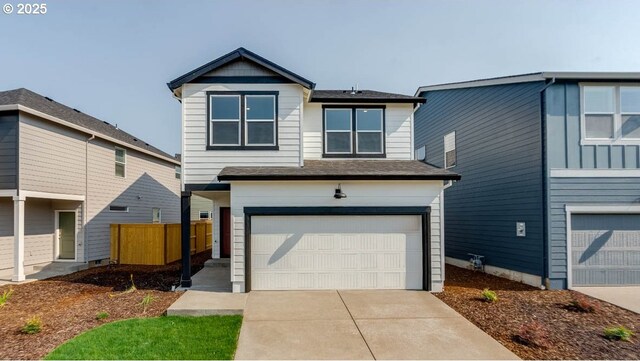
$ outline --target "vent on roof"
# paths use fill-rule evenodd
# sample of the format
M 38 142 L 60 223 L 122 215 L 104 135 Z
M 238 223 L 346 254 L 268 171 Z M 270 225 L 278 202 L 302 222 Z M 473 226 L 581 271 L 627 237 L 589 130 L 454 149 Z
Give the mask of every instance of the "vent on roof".
M 53 101 L 54 100 L 48 97 L 43 97 L 49 101 Z
M 145 142 L 145 146 L 150 146 L 150 144 L 146 143 Z
M 133 138 L 133 141 L 138 141 L 138 139 L 137 138 Z
M 110 123 L 106 121 L 103 121 L 104 124 L 109 125 L 110 125 Z
M 72 110 L 78 113 L 82 113 L 82 112 L 75 108 L 71 108 L 74 109 Z

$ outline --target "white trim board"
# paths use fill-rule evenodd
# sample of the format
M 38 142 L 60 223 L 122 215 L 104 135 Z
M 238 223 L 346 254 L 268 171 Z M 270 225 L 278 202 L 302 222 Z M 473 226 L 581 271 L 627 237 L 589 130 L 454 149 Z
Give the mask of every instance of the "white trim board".
M 567 261 L 567 289 L 573 289 L 572 268 L 572 247 L 571 249 L 572 240 L 571 236 L 572 232 L 572 214 L 617 214 L 640 213 L 640 205 L 634 204 L 630 204 L 622 205 L 618 204 L 602 205 L 570 205 L 565 205 L 566 221 L 566 239 Z
M 485 265 L 484 268 L 485 273 L 504 278 L 514 281 L 522 283 L 535 287 L 541 287 L 542 283 L 542 277 L 502 268 L 489 265 Z M 446 263 L 453 265 L 457 267 L 468 269 L 471 263 L 467 260 L 462 260 L 450 257 L 446 257 Z
M 12 189 L 10 190 L 0 190 L 0 197 L 13 197 L 17 195 L 17 190 Z
M 79 230 L 77 225 L 78 221 L 78 214 L 77 210 L 56 209 L 54 212 L 54 262 L 78 262 L 78 236 Z M 74 213 L 74 259 L 61 259 L 60 257 L 59 230 L 59 213 L 64 212 Z
M 620 178 L 629 177 L 631 178 L 640 177 L 640 169 L 550 169 L 550 177 L 555 178 Z
M 64 194 L 33 191 L 20 190 L 19 193 L 22 196 L 30 198 L 40 198 L 47 199 L 64 200 L 85 201 L 85 196 L 83 195 Z

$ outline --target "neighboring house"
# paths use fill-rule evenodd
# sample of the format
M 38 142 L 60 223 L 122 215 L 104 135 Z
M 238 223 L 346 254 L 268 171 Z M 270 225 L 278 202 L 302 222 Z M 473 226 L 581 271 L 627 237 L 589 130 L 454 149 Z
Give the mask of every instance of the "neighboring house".
M 213 258 L 229 257 L 233 291 L 299 289 L 382 288 L 442 290 L 444 264 L 440 232 L 443 180 L 460 179 L 457 174 L 413 160 L 413 106 L 424 99 L 410 96 L 365 90 L 314 90 L 314 83 L 243 48 L 239 48 L 168 83 L 169 88 L 182 105 L 182 158 L 183 286 L 190 286 L 188 229 L 190 196 L 197 195 L 213 200 Z
M 35 267 L 54 262 L 93 263 L 110 258 L 110 223 L 127 223 L 176 222 L 180 219 L 179 210 L 179 162 L 173 157 L 110 124 L 25 89 L 0 92 L 0 274 L 11 276 L 14 281 L 20 281 Z
M 447 261 L 460 265 L 468 265 L 469 253 L 483 255 L 488 271 L 520 280 L 533 285 L 557 289 L 586 285 L 640 285 L 640 73 L 581 73 L 560 72 L 531 74 L 422 87 L 416 93 L 427 101 L 415 111 L 416 148 L 429 163 L 446 167 L 464 175 L 464 179 L 446 190 L 445 227 Z

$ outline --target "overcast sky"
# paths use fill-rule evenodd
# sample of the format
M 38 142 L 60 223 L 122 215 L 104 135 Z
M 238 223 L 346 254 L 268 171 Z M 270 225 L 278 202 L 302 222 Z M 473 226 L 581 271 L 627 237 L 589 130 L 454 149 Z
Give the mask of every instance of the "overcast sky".
M 167 82 L 240 46 L 247 48 L 315 82 L 318 89 L 349 88 L 357 83 L 360 88 L 413 94 L 418 86 L 488 77 L 543 71 L 640 71 L 640 1 L 476 1 L 368 1 L 362 0 L 316 1 L 95 1 L 48 0 L 46 15 L 0 14 L 0 89 L 25 87 L 111 123 L 170 153 L 180 150 L 180 106 L 166 86 Z M 9 3 L 17 7 L 18 0 L 1 0 L 1 4 Z

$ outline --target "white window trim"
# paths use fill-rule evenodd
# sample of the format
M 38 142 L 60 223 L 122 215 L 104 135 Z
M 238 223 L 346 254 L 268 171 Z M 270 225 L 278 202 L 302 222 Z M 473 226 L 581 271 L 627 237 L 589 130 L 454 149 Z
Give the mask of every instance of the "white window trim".
M 353 119 L 352 120 L 353 113 L 352 108 L 325 108 L 324 111 L 324 136 L 323 134 L 324 140 L 325 154 L 353 154 L 353 146 L 354 148 L 353 139 L 353 125 L 352 127 Z M 349 110 L 349 130 L 327 130 L 327 111 L 334 111 L 337 110 Z M 350 149 L 348 152 L 328 152 L 328 144 L 327 137 L 328 133 L 349 133 L 349 137 Z
M 152 223 L 157 224 L 162 223 L 162 209 L 158 207 L 154 207 L 153 209 L 152 207 Z M 155 222 L 153 218 L 154 216 L 154 212 L 157 208 L 158 212 L 158 222 Z
M 126 165 L 127 161 L 127 151 L 125 148 L 119 147 L 115 146 L 117 147 L 114 147 L 114 158 L 115 164 L 122 164 L 124 172 L 123 176 L 118 176 L 120 175 L 115 174 L 115 168 L 114 171 L 114 175 L 118 178 L 126 178 L 127 173 L 127 169 Z M 117 158 L 117 151 L 122 149 L 123 153 L 123 157 L 124 161 L 122 162 L 118 161 Z
M 181 179 L 182 177 L 182 170 L 180 165 L 175 165 L 174 170 L 174 175 L 176 179 Z
M 384 152 L 384 109 L 376 108 L 356 108 L 355 111 L 356 117 L 355 121 L 356 123 L 355 136 L 355 140 L 356 154 L 383 154 Z M 358 118 L 357 114 L 358 110 L 380 110 L 380 130 L 358 130 Z M 380 142 L 381 148 L 379 152 L 360 152 L 358 148 L 359 147 L 358 142 L 358 133 L 378 133 L 380 136 Z
M 210 124 L 209 129 L 209 146 L 222 146 L 220 147 L 228 146 L 233 147 L 241 145 L 241 131 L 242 123 L 241 119 L 242 109 L 242 102 L 241 95 L 237 94 L 210 94 L 208 99 L 209 103 L 209 117 L 208 121 L 211 123 L 218 122 L 238 122 L 238 142 L 234 144 L 233 143 L 223 144 L 219 144 L 213 143 L 213 124 Z M 238 119 L 213 119 L 213 98 L 219 97 L 228 97 L 226 98 L 233 97 L 238 99 Z
M 209 220 L 212 219 L 212 212 L 208 210 L 201 210 L 199 211 L 198 212 L 198 219 L 201 220 L 205 219 Z M 205 212 L 207 213 L 207 218 L 202 218 L 202 213 Z
M 449 169 L 453 168 L 457 166 L 457 145 L 456 132 L 455 130 L 453 131 L 448 133 L 443 136 L 443 150 L 444 148 L 443 157 L 443 161 L 444 169 Z M 454 142 L 453 143 L 453 148 L 448 151 L 454 151 L 456 152 L 455 161 L 453 166 L 447 166 L 447 162 L 446 153 L 447 155 L 446 138 L 451 135 L 453 135 Z
M 249 147 L 256 146 L 275 146 L 277 134 L 276 129 L 276 95 L 248 94 L 243 96 L 245 97 L 244 106 L 245 132 L 245 146 Z M 249 119 L 247 116 L 247 99 L 252 97 L 268 97 L 272 98 L 273 104 L 273 117 L 270 119 Z M 273 143 L 249 143 L 248 139 L 249 137 L 249 127 L 245 124 L 252 122 L 266 122 L 268 121 L 272 122 L 273 132 Z
M 640 138 L 622 138 L 622 120 L 620 94 L 621 88 L 630 87 L 640 87 L 640 83 L 579 83 L 580 96 L 580 138 L 580 145 L 640 145 Z M 596 86 L 609 87 L 614 87 L 614 108 L 613 119 L 614 133 L 613 131 L 614 138 L 586 138 L 586 127 L 584 89 L 586 87 L 598 87 Z M 611 115 L 611 113 L 598 113 L 592 112 L 591 114 L 596 114 Z M 635 114 L 637 113 L 625 113 L 625 115 Z

